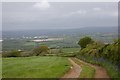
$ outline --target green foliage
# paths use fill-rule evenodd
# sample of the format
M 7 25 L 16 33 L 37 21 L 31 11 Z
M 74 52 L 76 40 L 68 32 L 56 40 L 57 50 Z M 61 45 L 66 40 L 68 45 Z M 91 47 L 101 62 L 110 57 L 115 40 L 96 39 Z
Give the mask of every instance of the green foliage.
M 94 42 L 87 45 L 86 47 L 79 51 L 81 52 L 76 56 L 80 56 L 78 57 L 84 60 L 87 60 L 88 62 L 98 64 L 104 66 L 107 70 L 107 71 L 111 77 L 116 78 L 114 77 L 118 77 L 117 74 L 117 72 L 118 74 L 120 70 L 116 71 L 116 70 L 120 68 L 117 67 L 120 67 L 120 51 L 119 53 L 120 46 L 119 48 L 120 44 L 120 39 L 118 39 L 114 41 L 114 43 L 109 44 L 105 44 L 98 42 Z M 113 74 L 112 72 L 113 70 Z M 110 65 L 111 64 L 113 65 Z
M 107 46 L 105 46 L 107 47 L 103 49 L 102 55 L 103 57 L 108 59 L 109 60 L 113 63 L 118 64 L 120 63 L 120 59 L 119 55 L 120 57 L 120 52 L 118 50 L 118 44 L 112 43 L 114 44 L 111 44 Z
M 91 38 L 89 37 L 85 37 L 81 39 L 80 40 L 78 43 L 81 47 L 82 49 L 86 47 L 87 45 L 88 44 L 92 42 L 93 42 Z
M 7 52 L 3 53 L 5 52 L 2 53 L 2 57 L 21 57 L 21 53 L 20 55 L 21 51 L 17 51 L 15 50 L 13 51 Z
M 116 39 L 114 41 L 115 44 L 120 44 L 120 38 Z
M 90 56 L 99 58 L 100 57 L 100 53 L 99 52 L 102 46 L 103 47 L 105 45 L 100 42 L 94 42 L 89 44 L 88 43 L 87 47 L 80 50 L 80 54 L 86 56 L 84 55 L 88 56 L 89 55 Z
M 82 49 L 80 52 L 81 55 L 92 56 L 96 58 L 98 58 L 102 57 L 112 62 L 112 63 L 119 64 L 120 63 L 120 59 L 119 55 L 120 57 L 120 52 L 118 50 L 119 46 L 118 48 L 119 45 L 117 41 L 112 44 L 107 44 L 107 45 L 99 43 L 100 42 L 95 42 L 87 45 L 87 47 Z
M 33 55 L 39 56 L 37 55 L 43 55 L 49 53 L 49 49 L 48 46 L 44 46 L 46 45 L 38 47 L 37 47 L 33 49 Z

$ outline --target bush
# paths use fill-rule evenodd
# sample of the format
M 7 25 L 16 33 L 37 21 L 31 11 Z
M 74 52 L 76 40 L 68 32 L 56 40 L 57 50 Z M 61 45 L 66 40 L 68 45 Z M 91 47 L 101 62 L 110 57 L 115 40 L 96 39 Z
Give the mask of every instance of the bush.
M 17 51 L 15 50 L 13 51 L 2 53 L 2 57 L 21 57 L 21 51 Z
M 49 49 L 48 46 L 39 46 L 41 47 L 37 47 L 33 49 L 33 55 L 40 56 L 38 55 L 43 55 L 49 53 Z

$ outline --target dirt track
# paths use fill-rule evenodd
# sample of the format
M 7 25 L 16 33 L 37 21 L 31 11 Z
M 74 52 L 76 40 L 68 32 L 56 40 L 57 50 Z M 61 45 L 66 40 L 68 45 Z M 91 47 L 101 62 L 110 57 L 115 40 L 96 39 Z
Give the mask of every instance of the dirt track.
M 87 64 L 95 69 L 96 73 L 95 71 L 95 75 L 94 78 L 110 78 L 107 73 L 105 69 L 103 67 L 95 65 L 93 65 L 89 63 L 87 63 L 83 61 L 76 58 L 78 60 L 86 64 Z
M 69 58 L 70 63 L 72 64 L 71 69 L 61 78 L 79 78 L 80 73 L 82 69 L 82 68 L 71 59 Z
M 69 59 L 70 63 L 74 66 L 71 66 L 71 69 L 61 78 L 79 78 L 80 74 L 80 73 L 82 70 L 82 68 L 80 67 L 81 66 L 76 63 L 70 58 Z M 96 71 L 95 74 L 94 78 L 106 78 L 110 78 L 107 73 L 105 69 L 102 67 L 95 65 L 90 64 L 80 60 L 76 58 L 78 60 L 81 62 L 82 62 L 89 65 L 90 66 L 96 69 L 94 70 Z M 109 79 L 107 79 L 107 80 L 108 80 Z

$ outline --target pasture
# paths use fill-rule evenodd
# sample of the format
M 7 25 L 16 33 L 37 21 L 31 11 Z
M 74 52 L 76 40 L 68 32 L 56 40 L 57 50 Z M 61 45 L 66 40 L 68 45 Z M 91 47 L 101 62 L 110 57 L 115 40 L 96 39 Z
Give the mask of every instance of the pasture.
M 1 59 L 3 60 L 3 66 L 2 64 L 3 69 L 1 70 L 3 70 L 2 74 L 3 78 L 58 78 L 64 75 L 70 68 L 70 64 L 67 58 L 63 57 L 47 57 L 43 56 L 39 57 L 41 56 L 37 57 L 33 56 L 34 57 L 25 57 L 9 58 L 5 58 Z
M 80 50 L 80 48 L 64 48 L 63 47 L 62 52 L 66 53 L 70 53 L 79 52 Z

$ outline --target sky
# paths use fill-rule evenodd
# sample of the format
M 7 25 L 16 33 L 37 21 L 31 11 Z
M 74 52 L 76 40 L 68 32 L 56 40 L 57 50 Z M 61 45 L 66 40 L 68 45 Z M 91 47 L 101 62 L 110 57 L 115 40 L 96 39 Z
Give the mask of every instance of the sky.
M 38 2 L 3 2 L 2 5 L 2 26 L 3 30 L 31 30 L 48 29 L 64 29 L 90 27 L 114 27 L 118 26 L 118 3 L 116 2 L 49 2 L 45 0 L 44 1 Z

